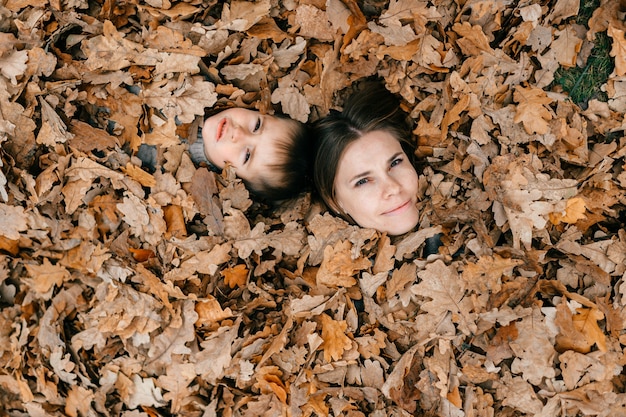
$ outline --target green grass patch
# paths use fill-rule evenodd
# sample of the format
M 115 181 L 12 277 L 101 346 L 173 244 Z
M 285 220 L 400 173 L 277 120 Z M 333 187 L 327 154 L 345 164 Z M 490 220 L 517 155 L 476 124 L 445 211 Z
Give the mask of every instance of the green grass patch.
M 592 51 L 584 67 L 560 68 L 555 72 L 555 78 L 553 83 L 560 85 L 563 90 L 568 93 L 571 99 L 577 104 L 585 106 L 592 99 L 597 99 L 601 101 L 607 101 L 607 97 L 605 93 L 601 91 L 602 84 L 605 84 L 614 67 L 614 63 L 609 54 L 611 47 L 611 41 L 606 32 L 597 33 Z M 576 20 L 580 24 L 587 26 L 588 21 L 594 11 L 599 5 L 599 0 L 581 0 L 580 10 Z

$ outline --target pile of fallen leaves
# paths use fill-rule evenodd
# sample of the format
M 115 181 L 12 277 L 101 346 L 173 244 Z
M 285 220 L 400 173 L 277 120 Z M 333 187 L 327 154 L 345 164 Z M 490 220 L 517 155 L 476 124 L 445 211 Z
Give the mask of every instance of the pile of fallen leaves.
M 617 0 L 603 0 L 585 27 L 575 23 L 579 0 L 523 1 L 467 0 L 261 0 L 254 2 L 205 0 L 175 1 L 2 0 L 0 7 L 0 413 L 11 416 L 495 416 L 617 416 L 626 414 L 626 169 L 626 48 L 624 11 Z M 380 77 L 414 119 L 418 152 L 425 164 L 420 183 L 421 228 L 396 239 L 350 225 L 324 212 L 307 194 L 276 209 L 253 200 L 231 170 L 219 175 L 193 165 L 186 150 L 205 108 L 231 104 L 284 114 L 310 122 L 341 106 L 347 87 L 367 77 Z M 579 107 L 552 83 L 556 69 L 585 65 L 597 33 L 610 37 L 615 69 L 603 87 L 609 101 L 592 100 Z M 157 166 L 145 165 L 137 155 L 142 144 L 157 150 Z M 440 233 L 440 253 L 424 256 L 425 240 Z

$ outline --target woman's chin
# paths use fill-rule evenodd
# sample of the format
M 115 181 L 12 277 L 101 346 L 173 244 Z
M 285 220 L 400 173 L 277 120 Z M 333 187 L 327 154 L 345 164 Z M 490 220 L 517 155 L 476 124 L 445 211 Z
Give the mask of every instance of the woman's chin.
M 403 219 L 397 219 L 397 221 L 391 222 L 387 224 L 376 227 L 380 232 L 384 232 L 391 236 L 395 236 L 402 235 L 411 231 L 417 226 L 418 222 L 417 215 L 415 218 Z

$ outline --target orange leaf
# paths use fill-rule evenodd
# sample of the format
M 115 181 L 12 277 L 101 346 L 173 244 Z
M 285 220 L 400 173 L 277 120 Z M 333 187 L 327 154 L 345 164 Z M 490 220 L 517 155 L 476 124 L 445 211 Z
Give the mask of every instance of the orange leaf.
M 145 171 L 136 165 L 129 163 L 126 166 L 121 168 L 124 173 L 145 187 L 154 187 L 156 184 L 156 180 L 154 176 Z
M 162 208 L 164 212 L 164 217 L 167 227 L 167 236 L 172 237 L 183 238 L 187 236 L 187 234 L 184 216 L 181 206 L 177 205 L 169 205 Z
M 577 330 L 584 335 L 585 339 L 591 345 L 595 343 L 600 351 L 605 352 L 607 351 L 606 340 L 606 336 L 602 330 L 598 325 L 598 321 L 604 319 L 604 314 L 599 310 L 595 308 L 577 308 L 577 314 L 573 316 L 573 323 Z
M 244 264 L 240 264 L 231 268 L 225 269 L 221 273 L 224 278 L 225 284 L 232 288 L 236 287 L 241 287 L 245 286 L 247 280 L 248 274 L 248 270 Z
M 323 342 L 319 347 L 324 350 L 324 360 L 330 363 L 331 359 L 336 361 L 340 360 L 344 352 L 352 347 L 352 341 L 345 333 L 347 326 L 346 321 L 337 321 L 325 314 L 321 314 L 322 336 Z
M 129 250 L 133 255 L 133 257 L 136 261 L 140 262 L 144 262 L 151 258 L 155 257 L 155 253 L 151 250 L 147 249 L 143 249 L 139 248 L 140 249 L 129 248 Z
M 5 251 L 14 256 L 18 254 L 19 252 L 19 240 L 16 240 L 10 239 L 0 235 L 0 251 Z
M 588 353 L 593 345 L 596 344 L 599 350 L 603 352 L 607 350 L 605 334 L 598 325 L 597 321 L 604 319 L 604 314 L 596 308 L 578 308 L 576 314 L 572 314 L 566 303 L 563 302 L 557 306 L 557 313 L 555 322 L 559 327 L 560 333 L 556 336 L 557 349 L 562 352 L 568 350 L 573 350 L 582 353 Z

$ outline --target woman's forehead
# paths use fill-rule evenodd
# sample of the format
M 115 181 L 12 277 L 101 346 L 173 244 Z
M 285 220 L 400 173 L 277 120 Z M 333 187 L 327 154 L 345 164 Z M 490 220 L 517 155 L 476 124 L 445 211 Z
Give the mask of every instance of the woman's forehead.
M 370 160 L 387 159 L 389 155 L 394 154 L 403 148 L 400 143 L 389 131 L 377 130 L 365 134 L 358 139 L 350 143 L 345 147 L 340 159 L 339 164 L 349 159 L 361 159 Z

